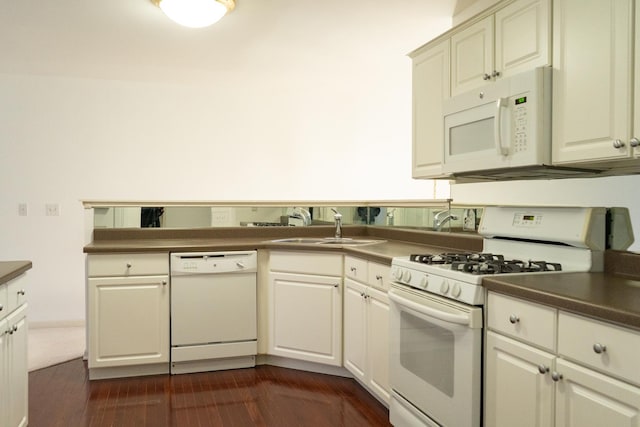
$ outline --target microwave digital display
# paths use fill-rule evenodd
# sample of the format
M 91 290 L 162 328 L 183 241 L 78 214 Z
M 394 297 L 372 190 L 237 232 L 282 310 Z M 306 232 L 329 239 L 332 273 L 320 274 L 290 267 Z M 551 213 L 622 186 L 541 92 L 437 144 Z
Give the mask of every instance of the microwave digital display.
M 515 105 L 519 105 L 527 102 L 527 98 L 526 96 L 524 97 L 516 98 L 515 101 Z

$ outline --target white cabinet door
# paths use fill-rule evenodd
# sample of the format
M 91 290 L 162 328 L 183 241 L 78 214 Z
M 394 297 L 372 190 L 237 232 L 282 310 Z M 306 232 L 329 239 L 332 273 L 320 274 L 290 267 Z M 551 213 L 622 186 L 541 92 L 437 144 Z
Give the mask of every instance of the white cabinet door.
M 9 388 L 8 411 L 8 426 L 13 427 L 22 427 L 28 425 L 28 381 L 27 348 L 28 337 L 27 332 L 27 305 L 25 303 L 7 317 L 7 331 L 10 331 L 5 335 L 6 347 L 5 345 L 7 361 L 5 365 Z
M 344 300 L 344 366 L 355 376 L 365 383 L 367 370 L 366 366 L 367 344 L 367 319 L 365 299 L 366 291 L 366 286 L 347 278 L 345 279 Z
M 491 76 L 494 69 L 494 16 L 489 16 L 469 27 L 452 35 L 451 40 L 451 91 L 452 97 L 461 94 L 487 83 L 487 76 Z
M 500 72 L 501 77 L 507 77 L 537 67 L 550 65 L 551 59 L 551 14 L 550 0 L 518 0 L 495 13 L 495 69 Z
M 556 164 L 597 160 L 628 158 L 631 152 L 629 143 L 632 123 L 632 99 L 633 93 L 632 70 L 633 0 L 607 0 L 586 2 L 582 0 L 554 0 L 553 59 L 553 142 L 552 161 Z
M 120 278 L 88 278 L 89 288 L 89 368 L 94 368 L 150 364 L 169 362 L 169 292 L 168 275 Z
M 367 321 L 366 325 L 367 331 L 367 349 L 369 378 L 368 383 L 371 389 L 379 398 L 388 403 L 390 399 L 389 370 L 389 300 L 386 292 L 379 291 L 370 287 L 367 291 Z
M 554 355 L 489 331 L 487 335 L 486 352 L 485 405 L 485 425 L 495 427 L 509 427 L 513 426 L 532 427 L 553 426 L 554 420 L 554 384 L 549 373 L 553 370 Z
M 413 56 L 412 87 L 412 174 L 413 178 L 429 178 L 442 177 L 444 128 L 442 108 L 443 100 L 449 98 L 450 92 L 450 43 L 448 39 Z
M 270 354 L 342 367 L 342 313 L 341 278 L 335 277 L 271 272 L 269 284 L 270 338 Z
M 556 421 L 556 427 L 591 427 L 614 426 L 636 427 L 640 426 L 640 389 L 558 358 L 556 365 L 556 371 L 563 376 L 557 386 Z
M 6 319 L 2 319 L 0 322 L 0 426 L 8 425 L 9 411 L 9 398 L 10 394 L 9 375 L 9 370 L 8 366 L 9 358 L 9 351 L 8 347 L 9 337 L 8 328 Z

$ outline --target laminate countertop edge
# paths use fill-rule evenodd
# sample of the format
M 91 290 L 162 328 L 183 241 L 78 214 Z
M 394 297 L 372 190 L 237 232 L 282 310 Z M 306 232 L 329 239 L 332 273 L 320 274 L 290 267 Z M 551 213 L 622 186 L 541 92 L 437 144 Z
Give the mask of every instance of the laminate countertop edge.
M 32 261 L 20 260 L 18 261 L 0 261 L 0 286 L 19 276 L 27 271 L 32 268 Z

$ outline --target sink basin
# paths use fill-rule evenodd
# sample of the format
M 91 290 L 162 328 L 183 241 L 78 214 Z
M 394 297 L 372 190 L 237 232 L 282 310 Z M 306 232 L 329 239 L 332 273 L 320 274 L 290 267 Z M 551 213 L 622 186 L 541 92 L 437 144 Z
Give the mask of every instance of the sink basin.
M 380 243 L 385 241 L 383 240 L 360 239 L 344 238 L 285 238 L 281 239 L 271 240 L 271 242 L 276 243 L 284 243 L 307 244 L 338 245 L 362 245 Z

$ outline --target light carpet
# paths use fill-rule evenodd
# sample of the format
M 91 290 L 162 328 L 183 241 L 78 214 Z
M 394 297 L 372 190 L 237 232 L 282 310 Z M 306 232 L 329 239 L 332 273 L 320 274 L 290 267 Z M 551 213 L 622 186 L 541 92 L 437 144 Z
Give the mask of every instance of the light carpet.
M 42 328 L 29 328 L 28 333 L 28 370 L 29 372 L 47 367 L 71 360 L 83 356 L 85 351 L 85 327 L 64 327 L 46 328 Z

